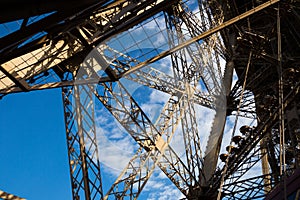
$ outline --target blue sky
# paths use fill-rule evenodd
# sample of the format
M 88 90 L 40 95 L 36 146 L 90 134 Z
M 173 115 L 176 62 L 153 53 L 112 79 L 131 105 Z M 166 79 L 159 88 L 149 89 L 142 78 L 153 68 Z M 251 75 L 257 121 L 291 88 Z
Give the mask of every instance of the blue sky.
M 49 90 L 26 93 L 12 94 L 4 97 L 0 102 L 0 158 L 1 162 L 0 169 L 0 189 L 20 196 L 32 200 L 46 200 L 51 199 L 62 200 L 71 199 L 71 194 L 67 152 L 63 115 L 63 109 L 60 89 Z

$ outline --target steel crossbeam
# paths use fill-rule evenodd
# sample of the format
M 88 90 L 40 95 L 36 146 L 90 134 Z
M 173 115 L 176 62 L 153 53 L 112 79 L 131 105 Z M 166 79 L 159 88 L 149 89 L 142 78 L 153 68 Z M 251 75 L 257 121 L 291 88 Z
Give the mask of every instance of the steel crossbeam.
M 137 184 L 141 187 L 135 192 L 131 192 L 129 195 L 134 198 L 138 196 L 155 167 L 157 164 L 183 193 L 187 193 L 188 187 L 190 185 L 195 181 L 195 177 L 192 177 L 181 160 L 171 148 L 169 144 L 179 122 L 183 111 L 183 108 L 177 108 L 180 101 L 177 97 L 171 97 L 168 104 L 164 108 L 160 118 L 158 119 L 163 122 L 158 122 L 159 129 L 156 128 L 119 81 L 113 88 L 113 84 L 103 84 L 101 94 L 99 89 L 96 95 L 103 104 L 113 115 L 119 122 L 137 142 L 142 147 L 147 151 L 143 151 L 140 149 L 130 162 L 123 172 L 119 177 L 107 195 L 107 197 L 112 194 L 116 195 L 127 196 L 125 194 L 129 188 L 136 188 L 128 185 L 123 186 L 124 189 L 117 193 L 116 188 L 120 189 L 119 185 L 123 185 L 126 180 L 133 184 Z M 140 164 L 132 164 L 135 162 Z

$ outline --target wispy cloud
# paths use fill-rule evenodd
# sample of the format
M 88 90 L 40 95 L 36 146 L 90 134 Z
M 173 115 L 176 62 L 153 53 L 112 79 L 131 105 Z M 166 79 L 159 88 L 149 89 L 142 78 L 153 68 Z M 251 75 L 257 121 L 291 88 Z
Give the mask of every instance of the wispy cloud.
M 171 183 L 170 183 L 168 179 L 164 174 L 158 173 L 158 171 L 156 171 L 149 180 L 147 184 L 144 189 L 144 192 L 150 192 L 148 195 L 146 195 L 148 200 L 177 200 L 181 198 L 184 198 L 184 195 Z M 155 192 L 151 192 L 152 191 L 156 191 Z
M 100 162 L 105 166 L 104 170 L 108 173 L 115 176 L 119 175 L 130 159 L 134 154 L 136 149 L 138 148 L 135 142 L 127 132 L 123 129 L 121 125 L 118 124 L 108 112 L 103 109 L 101 111 L 101 115 L 97 117 L 98 126 L 97 127 L 97 136 L 99 152 Z

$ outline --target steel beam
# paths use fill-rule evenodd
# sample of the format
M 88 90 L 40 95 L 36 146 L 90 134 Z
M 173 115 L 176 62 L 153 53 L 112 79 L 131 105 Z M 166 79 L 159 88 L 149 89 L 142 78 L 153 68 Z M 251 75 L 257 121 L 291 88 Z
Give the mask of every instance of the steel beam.
M 7 65 L 0 65 L 0 71 L 7 76 L 10 80 L 14 82 L 16 86 L 17 86 L 23 91 L 27 91 L 31 88 L 30 87 L 26 81 L 20 77 L 20 75 L 13 69 L 7 69 Z

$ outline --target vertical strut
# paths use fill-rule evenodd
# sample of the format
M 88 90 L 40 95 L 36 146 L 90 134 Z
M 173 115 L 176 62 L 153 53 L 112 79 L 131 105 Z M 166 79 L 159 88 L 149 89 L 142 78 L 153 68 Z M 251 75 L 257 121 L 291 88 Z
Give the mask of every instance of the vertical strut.
M 192 51 L 188 45 L 186 48 L 179 50 L 171 55 L 172 65 L 173 70 L 175 79 L 182 81 L 185 86 L 185 91 L 187 98 L 185 104 L 186 109 L 183 116 L 181 121 L 182 127 L 182 131 L 185 148 L 185 152 L 187 161 L 187 166 L 190 172 L 194 177 L 198 177 L 200 171 L 201 165 L 202 155 L 200 144 L 200 138 L 198 132 L 197 119 L 196 121 L 194 103 L 192 100 L 196 86 L 200 78 L 198 71 L 199 66 L 195 65 L 195 63 L 190 64 L 187 59 L 191 58 L 192 61 L 196 61 L 193 57 Z M 174 6 L 172 11 L 165 15 L 166 23 L 169 30 L 168 33 L 169 44 L 171 48 L 178 43 L 184 43 L 185 41 L 184 35 L 182 29 L 182 24 L 186 25 L 189 30 L 194 29 L 185 21 L 188 19 L 181 19 L 183 13 L 184 16 L 184 11 L 180 5 L 176 5 L 178 6 Z
M 89 90 L 89 87 L 80 85 L 72 87 L 64 87 L 62 92 L 63 96 L 66 129 L 69 160 L 71 178 L 73 199 L 77 200 L 81 199 L 90 200 L 102 199 L 103 197 L 101 176 L 100 173 L 100 164 L 98 154 L 98 148 L 96 136 L 96 129 L 94 115 L 94 107 L 92 99 L 92 94 Z
M 278 97 L 279 103 L 279 124 L 280 144 L 280 174 L 283 179 L 284 197 L 285 200 L 287 199 L 286 178 L 286 170 L 285 149 L 285 141 L 284 120 L 284 111 L 283 98 L 284 100 L 283 92 L 283 88 L 282 67 L 282 55 L 281 50 L 282 52 L 281 41 L 281 27 L 280 22 L 281 24 L 280 15 L 280 4 L 278 4 L 277 11 L 277 29 L 278 49 L 278 72 L 279 78 L 278 83 L 279 87 L 278 89 L 279 99 Z
M 81 110 L 82 110 L 81 105 L 79 90 L 79 86 L 74 86 L 74 95 L 75 99 L 76 119 L 78 131 L 79 141 L 80 153 L 80 157 L 82 165 L 82 169 L 84 186 L 85 199 L 88 200 L 90 200 L 90 190 L 88 176 L 88 172 L 86 156 L 86 151 L 84 138 L 83 129 L 83 122 Z
M 232 62 L 229 61 L 226 65 L 224 77 L 223 82 L 223 87 L 224 91 L 222 91 L 220 95 L 217 97 L 216 104 L 216 113 L 207 145 L 207 146 L 204 159 L 203 170 L 203 177 L 204 175 L 203 182 L 202 181 L 203 186 L 207 186 L 207 183 L 214 173 L 217 163 L 223 135 L 223 133 L 226 121 L 226 106 L 227 106 L 225 97 L 228 95 L 231 88 L 231 84 L 232 80 L 233 72 L 234 67 Z

